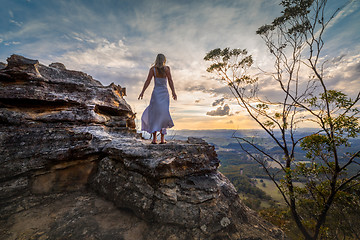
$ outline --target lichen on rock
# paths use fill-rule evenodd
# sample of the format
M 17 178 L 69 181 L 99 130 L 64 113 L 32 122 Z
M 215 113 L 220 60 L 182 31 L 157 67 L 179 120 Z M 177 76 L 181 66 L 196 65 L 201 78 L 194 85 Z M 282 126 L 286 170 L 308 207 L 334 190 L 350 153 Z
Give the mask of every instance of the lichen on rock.
M 217 170 L 219 163 L 214 147 L 200 139 L 190 138 L 186 141 L 170 141 L 165 145 L 152 145 L 135 132 L 135 114 L 125 100 L 126 90 L 120 86 L 113 84 L 105 86 L 85 73 L 66 69 L 61 63 L 54 63 L 48 67 L 41 64 L 36 60 L 27 59 L 18 55 L 12 55 L 0 70 L 0 233 L 0 239 L 136 239 L 140 240 L 173 239 L 286 239 L 282 231 L 258 217 L 256 213 L 242 204 L 235 189 L 228 179 Z

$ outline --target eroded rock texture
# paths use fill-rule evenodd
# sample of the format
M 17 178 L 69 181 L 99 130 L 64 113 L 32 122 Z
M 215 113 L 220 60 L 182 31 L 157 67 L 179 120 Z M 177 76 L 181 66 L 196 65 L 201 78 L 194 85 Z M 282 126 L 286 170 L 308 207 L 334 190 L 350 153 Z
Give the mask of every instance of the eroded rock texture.
M 251 210 L 241 203 L 234 188 L 227 178 L 217 171 L 219 163 L 214 148 L 202 140 L 191 138 L 187 141 L 172 141 L 165 145 L 153 145 L 136 134 L 134 121 L 135 115 L 124 99 L 125 89 L 114 84 L 104 86 L 85 73 L 67 70 L 62 63 L 54 63 L 47 67 L 34 60 L 14 55 L 8 59 L 8 65 L 2 64 L 0 70 L 0 217 L 0 239 L 124 239 L 149 240 L 232 239 L 284 239 L 283 232 L 261 219 Z

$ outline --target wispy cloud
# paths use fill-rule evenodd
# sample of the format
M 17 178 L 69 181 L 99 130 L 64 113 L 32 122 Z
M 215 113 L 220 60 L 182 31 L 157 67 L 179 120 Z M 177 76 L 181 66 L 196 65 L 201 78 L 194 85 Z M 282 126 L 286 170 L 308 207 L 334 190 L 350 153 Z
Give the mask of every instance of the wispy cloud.
M 342 5 L 338 5 L 338 7 L 339 11 L 336 14 L 333 20 L 329 23 L 328 28 L 328 29 L 335 25 L 336 23 L 342 19 L 346 18 L 349 15 L 357 11 L 360 7 L 360 2 L 357 0 L 347 0 L 346 2 L 340 1 L 337 3 Z
M 16 26 L 20 27 L 24 24 L 22 22 L 18 22 L 12 19 L 10 19 L 9 22 L 16 25 Z
M 17 45 L 21 44 L 21 42 L 13 41 L 11 42 L 4 42 L 5 47 L 6 46 Z
M 49 26 L 44 22 L 37 20 L 32 20 L 34 21 L 27 22 L 23 24 L 21 24 L 20 28 L 16 29 L 13 29 L 13 28 L 9 31 L 5 32 L 1 32 L 0 35 L 3 39 L 8 40 L 29 39 L 29 38 L 38 37 L 44 36 L 44 32 L 48 31 Z M 43 42 L 41 38 L 37 38 L 36 42 L 39 46 Z
M 95 48 L 89 49 L 70 51 L 60 57 L 67 62 L 71 62 L 73 66 L 88 66 L 92 68 L 94 66 L 110 68 L 137 68 L 137 63 L 132 60 L 132 56 L 128 49 L 120 39 L 118 42 L 110 42 L 104 38 L 103 41 L 97 44 Z

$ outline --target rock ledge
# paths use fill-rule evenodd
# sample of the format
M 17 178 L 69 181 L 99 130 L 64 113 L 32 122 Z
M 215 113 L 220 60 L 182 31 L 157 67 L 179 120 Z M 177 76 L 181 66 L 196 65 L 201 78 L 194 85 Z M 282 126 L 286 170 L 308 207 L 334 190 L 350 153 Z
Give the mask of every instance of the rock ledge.
M 27 59 L 21 56 L 13 55 L 8 59 L 8 64 L 0 66 L 0 229 L 0 239 L 135 239 L 139 240 L 172 239 L 184 240 L 195 239 L 285 239 L 283 232 L 260 218 L 253 211 L 242 204 L 232 184 L 217 170 L 219 163 L 214 147 L 199 139 L 191 138 L 187 141 L 171 141 L 164 145 L 152 145 L 135 132 L 135 115 L 124 99 L 125 89 L 114 84 L 105 86 L 85 73 L 69 70 L 61 63 L 53 63 L 48 67 L 41 64 L 36 60 Z

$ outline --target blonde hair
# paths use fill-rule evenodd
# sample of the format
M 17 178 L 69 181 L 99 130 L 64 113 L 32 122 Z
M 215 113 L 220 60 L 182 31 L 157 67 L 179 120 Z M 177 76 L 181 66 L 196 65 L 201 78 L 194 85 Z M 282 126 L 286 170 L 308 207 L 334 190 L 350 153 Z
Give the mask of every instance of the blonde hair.
M 156 58 L 154 65 L 156 69 L 160 72 L 159 73 L 163 75 L 165 72 L 165 68 L 166 58 L 164 54 L 159 53 Z

